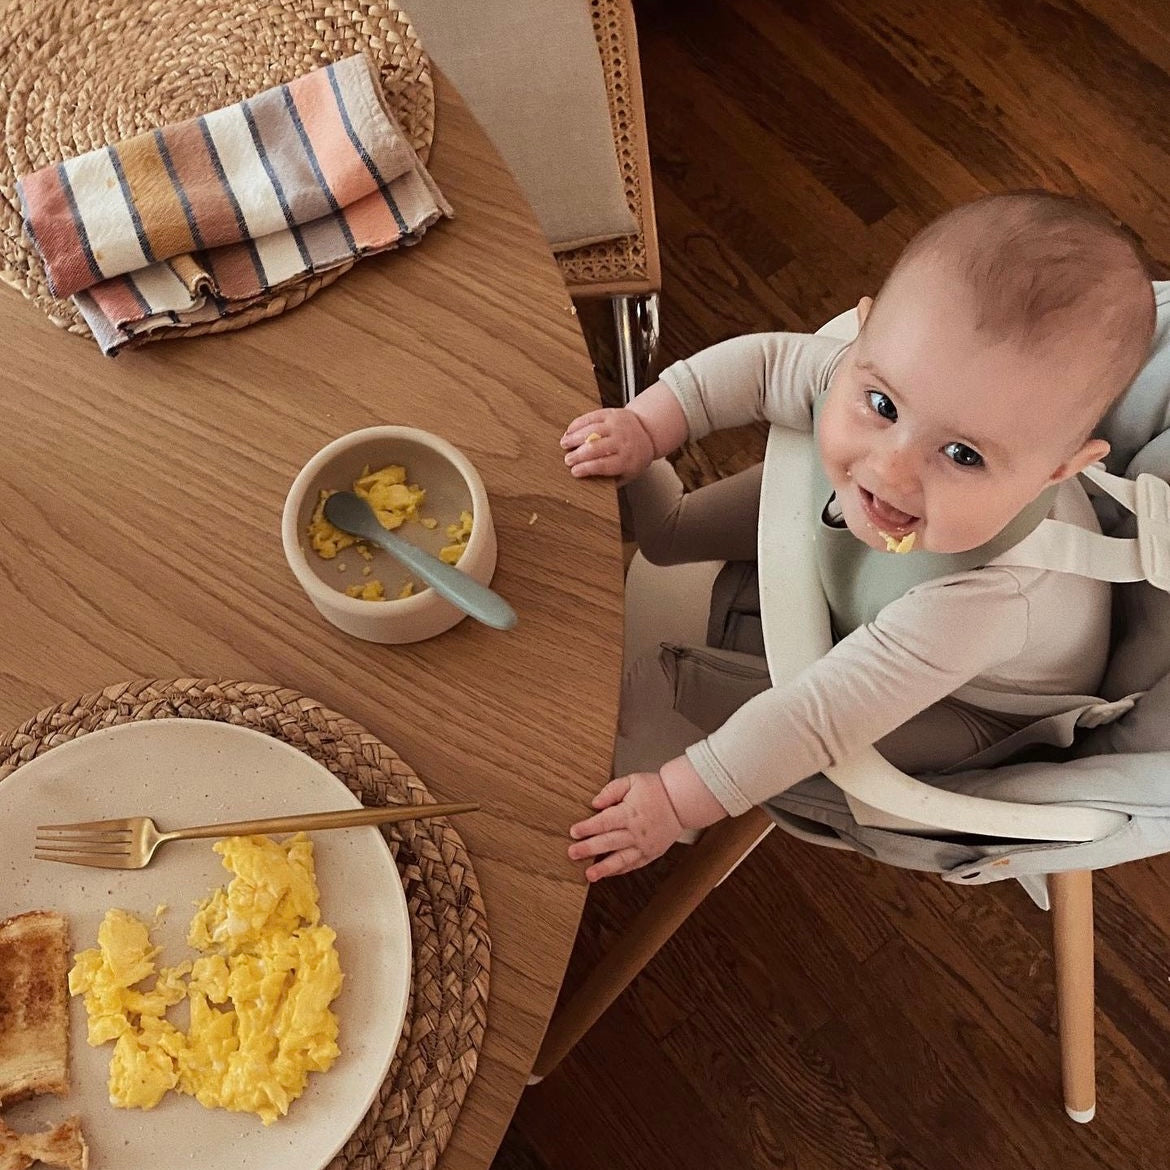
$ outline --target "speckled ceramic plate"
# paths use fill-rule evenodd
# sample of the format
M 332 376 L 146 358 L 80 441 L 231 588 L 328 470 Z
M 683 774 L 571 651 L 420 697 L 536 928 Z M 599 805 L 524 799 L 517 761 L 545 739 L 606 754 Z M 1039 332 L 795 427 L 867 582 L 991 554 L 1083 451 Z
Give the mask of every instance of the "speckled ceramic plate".
M 340 781 L 304 753 L 274 738 L 243 727 L 213 721 L 173 719 L 123 724 L 62 744 L 18 769 L 0 785 L 0 919 L 31 909 L 57 909 L 69 918 L 74 952 L 96 945 L 97 928 L 108 907 L 121 907 L 151 920 L 160 903 L 168 907 L 152 937 L 164 948 L 157 962 L 167 966 L 192 955 L 184 936 L 196 903 L 230 878 L 208 840 L 165 844 L 148 867 L 134 872 L 87 868 L 33 859 L 34 826 L 147 813 L 164 829 L 248 818 L 351 807 L 359 803 Z M 403 1026 L 412 971 L 409 919 L 400 877 L 378 828 L 363 828 L 312 832 L 323 921 L 334 928 L 345 981 L 333 1007 L 339 1018 L 341 1055 L 328 1073 L 311 1073 L 308 1087 L 284 1118 L 266 1128 L 255 1115 L 205 1109 L 193 1099 L 170 1092 L 152 1112 L 116 1109 L 107 1101 L 108 1064 L 112 1046 L 88 1047 L 84 1007 L 79 999 L 70 1003 L 70 1095 L 28 1101 L 6 1111 L 5 1120 L 15 1128 L 29 1129 L 79 1113 L 90 1150 L 90 1170 L 158 1170 L 159 1166 L 261 1170 L 311 1170 L 326 1165 L 363 1117 L 386 1075 Z

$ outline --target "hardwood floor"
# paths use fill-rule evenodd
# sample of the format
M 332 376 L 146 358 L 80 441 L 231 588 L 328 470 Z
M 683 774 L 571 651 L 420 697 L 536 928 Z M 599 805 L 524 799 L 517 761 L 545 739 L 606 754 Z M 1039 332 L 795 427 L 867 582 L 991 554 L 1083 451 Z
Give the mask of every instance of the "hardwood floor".
M 555 1073 L 526 1094 L 496 1164 L 497 1170 L 668 1170 L 779 1167 L 807 1170 L 1163 1170 L 1170 1162 L 1170 859 L 1136 863 L 1097 875 L 1098 1118 L 1077 1126 L 1061 1110 L 1048 920 L 1015 883 L 969 888 L 804 844 L 776 831 L 709 899 Z M 1141 238 L 1158 279 L 1170 273 L 1170 4 L 1157 0 L 642 0 L 637 7 L 663 266 L 662 363 L 741 332 L 774 329 L 810 330 L 875 289 L 909 236 L 948 206 L 987 191 L 1039 185 L 1095 198 Z M 673 863 L 669 855 L 649 870 L 603 883 L 592 893 L 567 985 L 570 989 Z M 683 461 L 692 483 L 742 467 L 762 450 L 757 434 L 741 433 L 709 439 Z

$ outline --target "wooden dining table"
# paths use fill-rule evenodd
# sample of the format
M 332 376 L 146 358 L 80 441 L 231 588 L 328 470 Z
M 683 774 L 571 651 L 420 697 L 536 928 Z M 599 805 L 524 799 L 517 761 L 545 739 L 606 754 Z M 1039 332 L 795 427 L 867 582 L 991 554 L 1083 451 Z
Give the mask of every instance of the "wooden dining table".
M 0 397 L 6 439 L 0 461 L 0 725 L 9 730 L 47 706 L 132 678 L 219 678 L 270 682 L 293 688 L 358 722 L 404 757 L 437 801 L 480 801 L 483 811 L 457 823 L 482 889 L 492 947 L 488 1024 L 474 1078 L 441 1161 L 443 1170 L 488 1168 L 517 1104 L 555 1002 L 586 898 L 582 867 L 566 859 L 567 828 L 609 776 L 618 698 L 622 633 L 622 564 L 615 492 L 608 482 L 571 478 L 557 443 L 569 419 L 597 405 L 597 384 L 576 317 L 549 248 L 510 172 L 450 85 L 439 77 L 431 173 L 456 211 L 409 250 L 368 259 L 295 310 L 236 332 L 152 344 L 110 360 L 91 341 L 58 329 L 16 292 L 0 286 Z M 444 436 L 471 458 L 485 482 L 500 543 L 494 586 L 519 612 L 519 626 L 506 634 L 467 620 L 432 640 L 401 646 L 374 645 L 343 634 L 318 615 L 284 563 L 280 529 L 282 502 L 299 467 L 336 436 L 377 424 L 409 424 Z

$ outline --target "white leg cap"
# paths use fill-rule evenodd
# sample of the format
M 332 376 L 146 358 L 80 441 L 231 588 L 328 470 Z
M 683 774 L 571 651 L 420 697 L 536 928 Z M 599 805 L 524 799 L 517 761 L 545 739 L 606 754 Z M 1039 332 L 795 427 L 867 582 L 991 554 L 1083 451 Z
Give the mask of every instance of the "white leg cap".
M 1076 1110 L 1066 1105 L 1066 1112 L 1071 1119 L 1079 1123 L 1088 1123 L 1095 1117 L 1095 1105 L 1086 1110 Z
M 530 1075 L 527 1080 L 526 1085 L 530 1087 L 540 1083 L 543 1081 L 544 1077 L 535 1075 Z M 1087 1120 L 1090 1118 L 1086 1118 L 1083 1120 Z

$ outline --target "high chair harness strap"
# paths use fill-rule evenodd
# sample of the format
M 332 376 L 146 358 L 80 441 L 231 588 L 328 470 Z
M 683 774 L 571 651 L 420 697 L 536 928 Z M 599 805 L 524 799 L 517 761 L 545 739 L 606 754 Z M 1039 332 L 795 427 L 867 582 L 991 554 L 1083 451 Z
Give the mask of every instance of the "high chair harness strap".
M 1048 518 L 1057 490 L 1053 484 L 987 543 L 966 553 L 940 554 L 919 549 L 903 556 L 873 549 L 827 518 L 825 503 L 815 525 L 815 556 L 819 575 L 830 610 L 834 638 L 839 639 L 874 619 L 884 606 L 917 585 L 947 575 L 987 566 L 1024 567 L 1065 572 L 1108 582 L 1148 581 L 1158 588 L 1170 592 L 1170 483 L 1144 472 L 1133 480 L 1110 474 L 1098 463 L 1082 472 L 1084 478 L 1137 516 L 1137 538 L 1113 538 L 1069 523 Z M 818 457 L 811 460 L 814 500 L 832 502 L 833 491 Z M 813 403 L 814 437 L 818 431 L 823 395 Z
M 1133 480 L 1107 473 L 1099 463 L 1081 473 L 1094 485 L 1135 514 L 1137 522 L 1137 537 L 1131 539 L 1111 537 L 1060 521 L 1045 519 L 1018 543 L 986 563 L 993 565 L 1030 567 L 1071 573 L 1111 582 L 1128 582 L 1146 580 L 1159 589 L 1170 591 L 1170 484 L 1155 476 L 1143 473 Z

